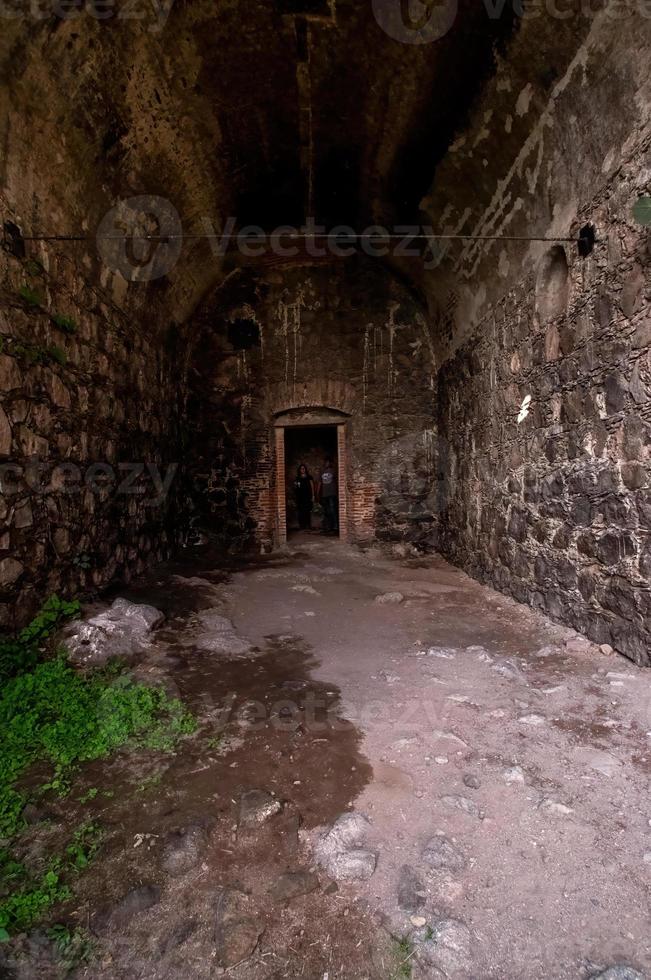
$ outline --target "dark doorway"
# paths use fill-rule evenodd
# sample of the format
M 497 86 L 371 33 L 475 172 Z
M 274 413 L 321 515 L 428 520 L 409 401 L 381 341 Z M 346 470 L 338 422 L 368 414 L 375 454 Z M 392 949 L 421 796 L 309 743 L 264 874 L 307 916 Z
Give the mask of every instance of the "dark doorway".
M 295 488 L 295 483 L 299 466 L 303 463 L 311 476 L 316 489 L 326 458 L 331 459 L 338 479 L 337 429 L 335 425 L 321 425 L 319 426 L 289 426 L 285 428 L 285 456 L 286 516 L 288 533 L 296 533 L 300 530 Z M 321 509 L 318 505 L 311 514 L 311 531 L 321 531 L 323 527 L 323 517 Z

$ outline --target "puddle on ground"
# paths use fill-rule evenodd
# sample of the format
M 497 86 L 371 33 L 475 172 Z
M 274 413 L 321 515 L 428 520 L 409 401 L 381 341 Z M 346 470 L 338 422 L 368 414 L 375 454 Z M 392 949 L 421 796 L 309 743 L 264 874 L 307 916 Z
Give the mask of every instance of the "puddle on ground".
M 99 823 L 104 835 L 100 852 L 75 885 L 75 900 L 57 912 L 56 920 L 90 929 L 100 937 L 99 958 L 77 975 L 94 979 L 214 977 L 219 955 L 214 923 L 225 894 L 232 897 L 240 912 L 231 925 L 237 946 L 239 918 L 260 926 L 255 952 L 231 973 L 237 977 L 386 977 L 391 970 L 384 938 L 366 910 L 342 897 L 337 887 L 317 869 L 308 894 L 287 896 L 277 890 L 287 872 L 306 871 L 310 855 L 302 849 L 300 829 L 328 824 L 350 807 L 373 773 L 360 751 L 361 733 L 340 715 L 340 690 L 313 678 L 311 671 L 318 663 L 300 636 L 268 636 L 264 649 L 252 658 L 233 660 L 191 648 L 182 622 L 190 604 L 185 589 L 173 596 L 177 580 L 160 580 L 120 593 L 160 606 L 175 618 L 161 630 L 147 660 L 164 667 L 165 679 L 199 719 L 200 729 L 172 754 L 139 751 L 84 765 L 67 800 L 48 798 L 42 809 L 47 821 L 27 829 L 21 853 L 34 860 L 47 842 L 49 853 L 64 846 L 74 829 L 88 819 Z M 282 804 L 279 814 L 245 832 L 239 824 L 241 798 L 248 790 L 264 790 Z M 16 977 L 54 977 L 50 948 L 25 941 L 23 949 L 28 955 Z M 183 875 L 171 874 L 166 863 L 170 842 L 188 830 L 200 842 Z M 120 901 L 134 888 L 140 888 L 133 915 L 120 914 Z M 158 901 L 150 908 L 141 907 L 153 893 Z M 192 576 L 206 577 L 195 564 Z
M 575 715 L 562 718 L 552 718 L 552 725 L 564 732 L 574 736 L 579 741 L 587 745 L 606 744 L 612 744 L 613 727 L 605 725 L 591 719 L 587 709 L 585 715 Z

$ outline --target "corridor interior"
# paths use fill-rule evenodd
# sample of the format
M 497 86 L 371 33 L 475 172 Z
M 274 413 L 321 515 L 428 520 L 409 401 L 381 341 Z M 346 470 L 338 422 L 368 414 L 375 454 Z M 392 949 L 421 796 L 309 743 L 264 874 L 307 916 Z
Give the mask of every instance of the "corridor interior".
M 651 713 L 651 16 L 643 0 L 403 3 L 396 0 L 109 0 L 102 2 L 0 3 L 0 979 L 12 980 L 651 980 Z M 300 522 L 295 481 L 303 464 L 318 490 L 329 457 L 337 502 L 330 508 L 308 482 Z

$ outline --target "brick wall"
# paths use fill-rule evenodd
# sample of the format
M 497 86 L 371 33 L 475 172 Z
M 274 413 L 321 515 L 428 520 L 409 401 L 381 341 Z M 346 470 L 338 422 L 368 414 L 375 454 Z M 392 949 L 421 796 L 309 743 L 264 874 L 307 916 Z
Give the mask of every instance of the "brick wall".
M 311 268 L 276 269 L 254 280 L 233 281 L 232 293 L 222 290 L 207 301 L 190 327 L 190 335 L 199 338 L 191 360 L 189 413 L 191 457 L 189 463 L 196 506 L 210 531 L 243 544 L 262 541 L 278 530 L 269 515 L 267 490 L 284 497 L 284 487 L 273 483 L 274 421 L 282 412 L 303 413 L 307 425 L 313 412 L 326 407 L 345 421 L 345 458 L 339 462 L 348 488 L 341 501 L 343 531 L 353 538 L 373 535 L 430 546 L 435 538 L 437 518 L 429 490 L 435 462 L 427 447 L 435 413 L 435 366 L 430 358 L 431 338 L 423 311 L 415 298 L 378 263 L 356 260 Z M 260 342 L 244 352 L 236 350 L 228 340 L 229 323 L 244 316 L 257 325 Z M 399 461 L 405 446 L 415 450 L 408 468 Z M 213 489 L 205 490 L 209 475 L 220 490 L 218 502 Z

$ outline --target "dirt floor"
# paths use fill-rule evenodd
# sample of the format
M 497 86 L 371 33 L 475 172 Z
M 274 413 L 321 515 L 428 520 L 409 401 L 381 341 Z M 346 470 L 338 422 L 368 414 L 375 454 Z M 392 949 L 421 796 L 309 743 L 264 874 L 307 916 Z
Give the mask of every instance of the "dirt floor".
M 308 980 L 416 977 L 458 980 L 582 980 L 602 974 L 610 980 L 651 977 L 650 885 L 651 881 L 651 674 L 475 582 L 439 558 L 388 557 L 306 533 L 292 539 L 286 554 L 223 568 L 198 555 L 119 595 L 155 605 L 168 616 L 135 673 L 179 693 L 200 718 L 200 730 L 174 755 L 117 756 L 109 765 L 92 764 L 83 771 L 74 799 L 84 798 L 84 786 L 101 790 L 90 803 L 53 803 L 47 831 L 33 827 L 33 846 L 90 816 L 106 828 L 103 845 L 65 914 L 99 937 L 97 958 L 77 975 L 100 980 L 304 977 Z M 30 937 L 12 974 L 24 978 L 55 976 L 47 944 Z M 334 821 L 348 811 L 368 817 L 346 825 L 323 841 Z

